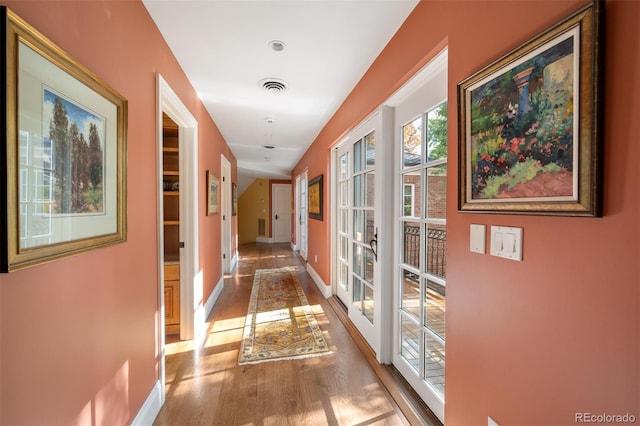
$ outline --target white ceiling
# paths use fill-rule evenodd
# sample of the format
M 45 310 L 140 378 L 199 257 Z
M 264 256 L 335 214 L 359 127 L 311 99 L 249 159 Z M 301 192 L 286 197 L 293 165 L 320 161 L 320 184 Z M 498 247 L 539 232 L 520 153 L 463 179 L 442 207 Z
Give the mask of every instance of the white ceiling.
M 261 0 L 143 0 L 144 4 L 236 157 L 238 165 L 238 186 L 241 193 L 255 178 L 291 178 L 291 170 L 416 5 L 419 0 L 293 0 L 283 1 Z M 277 92 L 264 90 L 259 83 L 263 79 L 283 80 L 287 86 L 284 91 Z M 281 51 L 273 51 L 269 45 L 272 40 L 282 41 L 286 47 Z M 270 151 L 264 145 L 276 146 Z

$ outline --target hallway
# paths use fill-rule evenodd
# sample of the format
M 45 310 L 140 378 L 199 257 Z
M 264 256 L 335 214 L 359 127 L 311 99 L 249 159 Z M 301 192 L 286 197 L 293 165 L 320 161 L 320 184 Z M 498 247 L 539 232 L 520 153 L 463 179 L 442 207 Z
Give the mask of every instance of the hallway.
M 207 335 L 202 345 L 195 347 L 192 341 L 169 343 L 166 347 L 166 402 L 155 421 L 156 425 L 369 425 L 399 425 L 417 423 L 430 424 L 425 411 L 415 407 L 407 409 L 407 400 L 398 402 L 408 411 L 406 418 L 391 396 L 390 391 L 398 398 L 406 394 L 396 383 L 384 385 L 379 375 L 390 377 L 389 368 L 383 366 L 371 367 L 367 358 L 342 322 L 337 304 L 329 299 L 324 299 L 305 270 L 301 259 L 292 252 L 288 244 L 248 244 L 239 247 L 240 260 L 233 274 L 225 277 L 225 286 L 207 322 Z M 298 268 L 300 281 L 319 324 L 333 353 L 321 357 L 238 366 L 238 354 L 255 270 L 277 268 L 293 265 Z

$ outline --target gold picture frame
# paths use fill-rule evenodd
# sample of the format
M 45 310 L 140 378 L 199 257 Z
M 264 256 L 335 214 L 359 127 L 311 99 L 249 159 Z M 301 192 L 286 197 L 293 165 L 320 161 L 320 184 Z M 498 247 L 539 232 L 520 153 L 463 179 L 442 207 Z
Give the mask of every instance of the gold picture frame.
M 321 221 L 323 221 L 323 176 L 322 174 L 310 180 L 308 186 L 308 217 Z
M 127 101 L 104 82 L 6 7 L 0 7 L 2 58 L 5 68 L 1 103 L 6 108 L 0 116 L 3 184 L 0 190 L 0 216 L 2 232 L 0 254 L 0 272 L 9 272 L 98 248 L 126 241 L 126 153 Z
M 207 169 L 207 215 L 211 215 L 219 213 L 219 199 L 220 179 Z
M 602 216 L 602 149 L 601 145 L 602 83 L 602 39 L 603 30 L 601 2 L 597 1 L 582 8 L 570 16 L 458 84 L 459 168 L 459 211 L 488 213 L 587 216 Z

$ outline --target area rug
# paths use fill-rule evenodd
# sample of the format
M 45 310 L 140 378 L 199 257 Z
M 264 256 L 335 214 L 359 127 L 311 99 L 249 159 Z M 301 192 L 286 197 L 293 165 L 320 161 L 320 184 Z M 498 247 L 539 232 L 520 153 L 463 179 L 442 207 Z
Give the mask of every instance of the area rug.
M 282 268 L 278 269 L 256 269 L 239 358 L 239 364 L 250 364 L 268 361 L 275 361 L 324 355 L 331 353 L 300 284 L 295 268 Z

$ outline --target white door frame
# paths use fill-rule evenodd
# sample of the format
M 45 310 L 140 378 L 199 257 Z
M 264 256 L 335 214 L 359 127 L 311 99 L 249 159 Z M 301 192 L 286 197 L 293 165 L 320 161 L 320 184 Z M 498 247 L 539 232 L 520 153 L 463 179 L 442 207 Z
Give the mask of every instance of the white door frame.
M 159 372 L 161 384 L 161 404 L 165 401 L 165 357 L 164 346 L 165 342 L 164 269 L 164 229 L 162 217 L 163 203 L 162 173 L 163 169 L 163 149 L 162 112 L 166 113 L 179 126 L 180 176 L 180 236 L 184 245 L 180 253 L 180 339 L 191 340 L 204 330 L 204 308 L 202 304 L 202 278 L 198 271 L 199 264 L 198 217 L 198 163 L 197 159 L 198 147 L 198 123 L 161 75 L 157 73 L 157 167 L 158 171 L 157 186 L 157 205 L 159 277 L 158 288 L 159 309 L 157 330 L 158 334 Z
M 231 226 L 232 222 L 231 177 L 231 165 L 227 158 L 221 153 L 221 168 L 222 172 L 221 195 L 221 211 L 222 215 L 221 228 L 222 259 L 223 273 L 231 273 L 233 269 L 231 236 L 232 232 Z

